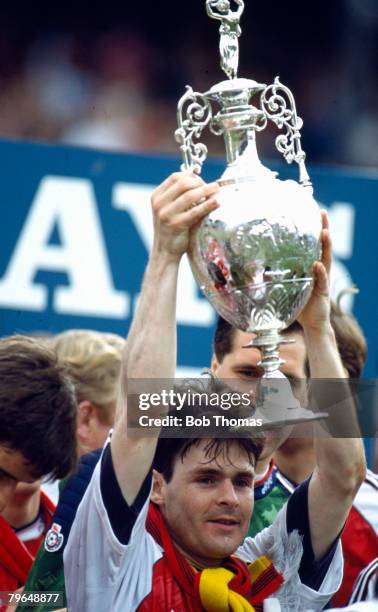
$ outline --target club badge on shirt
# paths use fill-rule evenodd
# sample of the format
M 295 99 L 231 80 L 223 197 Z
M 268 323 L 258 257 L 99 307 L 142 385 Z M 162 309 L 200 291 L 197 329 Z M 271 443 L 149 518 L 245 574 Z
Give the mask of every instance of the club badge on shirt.
M 55 552 L 59 550 L 62 546 L 64 541 L 64 537 L 61 532 L 62 526 L 54 522 L 51 527 L 46 534 L 44 545 L 46 552 Z

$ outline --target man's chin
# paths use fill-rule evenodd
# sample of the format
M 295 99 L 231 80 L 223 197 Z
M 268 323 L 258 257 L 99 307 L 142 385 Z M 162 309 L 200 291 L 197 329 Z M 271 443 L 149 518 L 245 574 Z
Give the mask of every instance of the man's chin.
M 240 545 L 242 541 L 238 538 L 232 537 L 226 539 L 222 538 L 221 540 L 217 538 L 210 541 L 206 542 L 206 548 L 209 552 L 208 556 L 211 558 L 221 560 L 235 553 L 235 552 Z

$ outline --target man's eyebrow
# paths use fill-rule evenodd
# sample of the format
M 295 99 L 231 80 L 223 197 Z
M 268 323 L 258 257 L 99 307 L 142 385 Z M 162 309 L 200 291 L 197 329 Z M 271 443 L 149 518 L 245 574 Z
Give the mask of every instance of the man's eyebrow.
M 2 468 L 0 468 L 0 477 L 4 477 L 12 480 L 18 482 L 18 479 L 14 476 Z
M 240 361 L 241 362 L 234 362 L 236 363 L 232 364 L 232 368 L 235 370 L 237 369 L 255 371 L 259 375 L 262 371 L 263 373 L 263 368 L 259 366 Z M 261 378 L 259 377 L 261 376 L 256 376 L 257 379 Z
M 248 470 L 239 471 L 236 475 L 237 478 L 241 478 L 239 477 L 246 478 L 254 478 L 255 474 L 254 470 L 251 469 L 250 471 Z
M 219 468 L 209 467 L 208 468 L 205 464 L 204 466 L 199 466 L 192 469 L 189 473 L 194 475 L 201 474 L 208 474 L 217 475 L 222 472 Z
M 207 475 L 218 475 L 224 473 L 220 468 L 208 467 L 204 466 L 202 467 L 197 467 L 192 469 L 189 473 L 194 476 Z M 249 478 L 253 479 L 255 475 L 253 468 L 250 470 L 241 470 L 237 472 L 234 476 L 234 478 L 241 478 L 239 477 Z
M 242 367 L 250 369 L 262 370 L 263 369 L 262 367 L 244 360 L 245 359 L 239 359 L 241 360 L 237 360 L 232 364 L 234 368 L 235 367 Z

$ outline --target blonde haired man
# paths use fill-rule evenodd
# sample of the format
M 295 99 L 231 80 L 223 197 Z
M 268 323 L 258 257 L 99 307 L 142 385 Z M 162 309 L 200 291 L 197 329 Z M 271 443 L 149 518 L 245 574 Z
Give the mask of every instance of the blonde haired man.
M 91 330 L 72 329 L 58 334 L 49 340 L 58 357 L 58 361 L 64 364 L 74 384 L 78 404 L 77 421 L 77 430 L 78 452 L 80 456 L 90 451 L 103 446 L 114 420 L 118 381 L 121 363 L 121 357 L 126 341 L 118 335 Z

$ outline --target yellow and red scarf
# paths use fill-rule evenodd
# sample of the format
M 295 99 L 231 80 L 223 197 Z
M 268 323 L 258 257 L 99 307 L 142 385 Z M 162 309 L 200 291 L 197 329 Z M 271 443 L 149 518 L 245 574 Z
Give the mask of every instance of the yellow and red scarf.
M 164 549 L 164 556 L 174 577 L 184 594 L 189 610 L 204 610 L 208 612 L 258 612 L 262 609 L 263 601 L 280 587 L 284 581 L 283 577 L 274 567 L 271 561 L 266 557 L 261 557 L 248 565 L 236 557 L 230 557 L 226 560 L 221 568 L 212 568 L 196 571 L 175 547 L 168 532 L 164 519 L 159 509 L 155 504 L 151 503 L 149 509 L 147 520 L 147 529 L 154 539 Z

